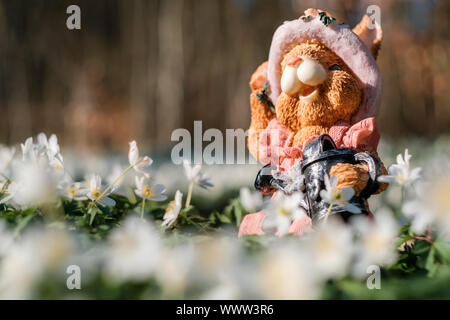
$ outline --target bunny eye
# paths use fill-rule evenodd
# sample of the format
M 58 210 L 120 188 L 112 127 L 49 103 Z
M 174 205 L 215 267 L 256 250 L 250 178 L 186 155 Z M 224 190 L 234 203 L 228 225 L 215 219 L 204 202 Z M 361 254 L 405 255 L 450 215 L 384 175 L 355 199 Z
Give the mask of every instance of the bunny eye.
M 337 64 L 333 64 L 333 65 L 329 67 L 330 72 L 331 71 L 342 70 L 342 68 Z

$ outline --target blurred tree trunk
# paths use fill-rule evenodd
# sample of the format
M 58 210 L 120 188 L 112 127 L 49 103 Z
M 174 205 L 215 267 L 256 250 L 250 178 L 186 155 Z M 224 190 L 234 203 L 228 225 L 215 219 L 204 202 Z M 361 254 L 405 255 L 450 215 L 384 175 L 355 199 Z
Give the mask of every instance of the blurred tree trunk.
M 180 120 L 183 115 L 184 75 L 183 54 L 183 26 L 182 21 L 184 0 L 172 0 L 170 1 L 161 1 L 159 6 L 158 15 L 158 57 L 156 93 L 156 111 L 155 113 L 158 126 L 156 136 L 159 145 L 166 145 L 170 140 L 171 134 L 174 129 L 180 127 Z

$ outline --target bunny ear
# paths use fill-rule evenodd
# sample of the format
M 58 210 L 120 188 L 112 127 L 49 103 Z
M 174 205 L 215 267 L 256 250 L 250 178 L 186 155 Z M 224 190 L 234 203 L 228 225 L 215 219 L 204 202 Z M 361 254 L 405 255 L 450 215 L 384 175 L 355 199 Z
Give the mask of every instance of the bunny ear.
M 379 23 L 375 19 L 371 19 L 368 15 L 364 15 L 361 21 L 353 30 L 354 33 L 359 36 L 359 37 L 363 42 L 370 50 L 374 58 L 376 59 L 380 48 L 383 35 L 382 29 Z

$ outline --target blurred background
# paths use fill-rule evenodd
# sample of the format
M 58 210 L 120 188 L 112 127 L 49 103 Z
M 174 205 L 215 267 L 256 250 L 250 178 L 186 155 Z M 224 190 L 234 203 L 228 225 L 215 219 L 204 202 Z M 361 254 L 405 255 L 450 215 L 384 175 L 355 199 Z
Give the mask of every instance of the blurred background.
M 381 107 L 378 113 L 378 122 L 383 138 L 395 140 L 419 136 L 431 140 L 450 131 L 449 84 L 450 14 L 450 1 L 440 0 L 327 1 L 323 0 L 172 0 L 168 1 L 148 0 L 79 0 L 61 1 L 1 0 L 0 6 L 0 144 L 16 143 L 41 131 L 58 134 L 61 145 L 83 151 L 107 150 L 115 152 L 127 150 L 129 141 L 135 138 L 142 147 L 162 150 L 171 148 L 170 135 L 175 128 L 193 129 L 193 120 L 203 120 L 203 128 L 248 128 L 250 120 L 248 80 L 255 68 L 267 58 L 273 32 L 283 21 L 297 18 L 308 7 L 323 8 L 353 27 L 360 20 L 369 4 L 380 5 L 384 40 L 378 62 L 383 76 L 383 94 Z M 75 3 L 81 7 L 81 30 L 67 30 L 66 25 L 66 7 Z

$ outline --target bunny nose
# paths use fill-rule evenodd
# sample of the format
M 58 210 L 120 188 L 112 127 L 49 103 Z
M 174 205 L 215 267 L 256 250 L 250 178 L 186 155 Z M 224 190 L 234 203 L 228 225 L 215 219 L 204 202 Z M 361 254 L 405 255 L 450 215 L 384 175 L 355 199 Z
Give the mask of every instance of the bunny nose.
M 302 62 L 299 66 L 297 70 L 297 76 L 300 81 L 305 84 L 309 86 L 317 86 L 323 83 L 327 78 L 327 73 L 321 64 L 312 59 L 308 57 L 302 56 Z

